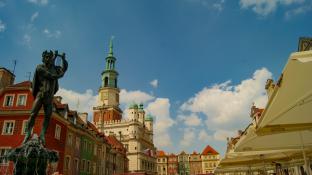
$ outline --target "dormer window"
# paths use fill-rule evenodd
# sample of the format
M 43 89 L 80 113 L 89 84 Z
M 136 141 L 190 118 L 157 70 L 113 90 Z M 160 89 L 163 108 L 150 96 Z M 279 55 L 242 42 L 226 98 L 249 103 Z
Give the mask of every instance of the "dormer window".
M 3 106 L 6 107 L 8 107 L 13 106 L 14 94 L 8 94 L 6 95 L 5 96 Z
M 27 94 L 18 94 L 16 105 L 17 106 L 26 106 Z

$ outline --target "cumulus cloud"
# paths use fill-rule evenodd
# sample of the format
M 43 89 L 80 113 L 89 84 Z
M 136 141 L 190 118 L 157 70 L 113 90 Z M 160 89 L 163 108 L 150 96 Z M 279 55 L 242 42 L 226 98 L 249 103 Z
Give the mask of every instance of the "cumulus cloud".
M 285 13 L 285 18 L 288 19 L 289 19 L 297 15 L 303 14 L 308 12 L 312 10 L 312 3 L 308 5 L 303 5 L 294 9 L 289 10 L 286 12 Z
M 226 0 L 221 0 L 219 1 L 218 1 L 212 4 L 212 7 L 218 11 L 221 12 L 222 11 L 224 7 L 223 8 L 225 1 Z
M 154 129 L 155 143 L 157 147 L 162 147 L 171 146 L 172 142 L 168 130 L 175 124 L 174 120 L 170 117 L 170 102 L 168 98 L 156 98 L 154 101 L 150 102 L 146 108 L 146 112 L 156 117 L 154 121 Z
M 31 39 L 32 39 L 30 35 L 28 34 L 24 34 L 22 42 L 22 44 L 28 46 L 30 49 L 31 47 Z
M 240 0 L 240 5 L 242 9 L 247 9 L 251 8 L 255 13 L 261 16 L 266 16 L 271 13 L 275 11 L 278 5 L 283 5 L 285 6 L 293 4 L 299 4 L 304 2 L 304 0 Z
M 150 84 L 152 87 L 157 88 L 158 86 L 158 81 L 159 80 L 155 79 L 151 81 Z
M 198 3 L 207 8 L 210 10 L 215 10 L 219 12 L 221 12 L 224 8 L 225 0 L 186 0 L 193 3 Z
M 0 22 L 0 32 L 4 32 L 6 28 L 6 26 L 2 21 L 1 19 Z
M 36 12 L 31 16 L 30 21 L 33 22 L 34 22 L 37 17 L 38 19 L 39 13 L 40 12 Z
M 188 128 L 184 129 L 184 132 L 182 140 L 180 142 L 181 146 L 186 148 L 190 146 L 194 143 L 195 139 L 195 130 L 191 128 Z
M 47 0 L 28 0 L 28 2 L 38 5 L 47 5 L 49 1 Z
M 147 93 L 143 92 L 139 90 L 131 91 L 127 91 L 126 89 L 122 89 L 120 92 L 120 103 L 126 104 L 127 105 L 134 102 L 137 103 L 145 103 L 149 101 L 154 99 L 155 97 Z
M 76 92 L 75 91 L 62 88 L 60 88 L 56 95 L 59 96 L 61 96 L 63 98 L 62 102 L 64 103 L 68 103 L 70 109 L 72 110 L 76 110 L 79 112 L 88 112 L 89 116 L 93 114 L 93 110 L 92 108 L 98 104 L 98 96 L 94 94 L 92 90 L 90 89 L 89 89 L 82 93 Z
M 61 31 L 57 30 L 54 32 L 52 32 L 48 29 L 44 29 L 43 32 L 48 38 L 59 38 L 61 35 Z
M 214 138 L 216 139 L 220 139 L 220 132 L 225 134 L 224 130 L 230 131 L 225 133 L 231 133 L 236 130 L 246 126 L 250 121 L 249 114 L 251 105 L 254 102 L 256 106 L 260 107 L 264 107 L 266 103 L 267 99 L 264 87 L 267 79 L 272 77 L 272 74 L 265 68 L 261 68 L 263 69 L 256 70 L 251 78 L 243 80 L 238 85 L 232 85 L 231 81 L 227 81 L 220 84 L 217 84 L 211 87 L 206 87 L 191 98 L 180 107 L 181 111 L 184 112 L 200 113 L 206 115 L 206 124 L 211 130 L 215 131 Z
M 235 136 L 236 135 L 236 131 L 224 130 L 218 130 L 213 134 L 213 138 L 218 141 L 226 141 L 227 137 Z
M 190 126 L 198 126 L 200 125 L 202 121 L 198 116 L 197 114 L 193 113 L 189 114 L 191 115 L 179 115 L 177 116 L 178 120 L 183 121 L 185 125 Z
M 199 141 L 204 142 L 206 142 L 212 140 L 212 136 L 211 136 L 203 129 L 199 132 L 198 137 Z

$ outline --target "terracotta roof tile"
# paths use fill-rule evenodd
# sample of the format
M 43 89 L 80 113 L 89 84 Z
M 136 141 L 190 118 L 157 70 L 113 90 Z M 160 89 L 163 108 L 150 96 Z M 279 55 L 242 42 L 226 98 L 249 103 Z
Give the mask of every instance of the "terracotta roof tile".
M 123 145 L 120 141 L 118 141 L 116 137 L 112 135 L 108 135 L 110 136 L 106 136 L 107 141 L 112 147 L 113 148 L 119 152 L 122 153 L 126 154 L 126 150 Z
M 192 155 L 197 155 L 199 154 L 195 151 L 193 151 Z
M 202 155 L 206 155 L 211 154 L 215 155 L 216 154 L 220 154 L 215 150 L 209 145 L 208 144 L 204 150 L 203 149 Z
M 166 156 L 166 154 L 163 150 L 159 150 L 158 152 L 157 150 L 157 155 L 158 157 L 162 157 Z
M 31 87 L 31 83 L 32 85 L 31 81 L 24 81 L 22 82 L 8 86 L 8 87 L 12 88 L 17 87 Z
M 168 156 L 171 157 L 176 157 L 176 155 L 172 153 Z

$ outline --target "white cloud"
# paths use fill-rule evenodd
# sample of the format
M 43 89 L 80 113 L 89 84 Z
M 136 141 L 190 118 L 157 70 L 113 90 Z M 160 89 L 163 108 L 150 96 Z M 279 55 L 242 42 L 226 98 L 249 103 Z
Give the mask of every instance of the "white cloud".
M 32 39 L 30 35 L 28 34 L 24 34 L 22 44 L 28 46 L 30 49 L 31 45 L 31 39 Z
M 47 5 L 48 4 L 48 0 L 28 0 L 28 2 L 38 5 Z
M 222 130 L 218 130 L 214 133 L 213 137 L 215 140 L 220 141 L 226 141 L 227 137 L 232 137 L 236 135 L 236 132 L 234 131 Z
M 154 99 L 155 97 L 149 94 L 138 90 L 134 91 L 128 91 L 124 89 L 123 88 L 120 92 L 120 103 L 126 104 L 127 105 L 134 102 L 137 103 L 145 103 L 149 101 Z
M 60 96 L 64 99 L 61 101 L 64 103 L 68 103 L 70 109 L 72 110 L 76 110 L 79 112 L 88 112 L 89 116 L 93 114 L 93 110 L 92 108 L 97 105 L 98 100 L 97 95 L 95 95 L 91 89 L 89 89 L 82 93 L 76 92 L 72 90 L 68 90 L 63 88 L 60 88 L 56 95 L 59 96 Z
M 271 13 L 273 13 L 276 9 L 278 5 L 288 5 L 302 3 L 305 1 L 303 0 L 240 0 L 240 4 L 241 8 L 246 9 L 250 8 L 257 14 L 261 16 L 266 16 Z
M 168 130 L 175 124 L 174 120 L 170 117 L 170 102 L 168 98 L 156 98 L 155 101 L 149 103 L 147 107 L 145 108 L 146 112 L 156 117 L 154 120 L 154 125 L 155 143 L 157 147 L 161 147 L 170 146 L 172 145 L 172 143 Z
M 59 38 L 61 34 L 61 31 L 57 30 L 54 32 L 52 32 L 48 29 L 44 29 L 43 32 L 48 38 Z
M 211 129 L 229 129 L 227 130 L 237 129 L 240 127 L 245 127 L 250 121 L 249 115 L 251 103 L 255 102 L 256 106 L 260 107 L 264 107 L 267 100 L 264 87 L 267 79 L 271 78 L 272 74 L 265 68 L 254 71 L 253 77 L 245 80 L 241 81 L 241 83 L 236 85 L 231 85 L 231 81 L 227 81 L 223 83 L 214 85 L 214 86 L 208 88 L 206 87 L 191 98 L 179 108 L 184 112 L 201 113 L 205 114 L 206 118 L 206 125 Z
M 190 128 L 186 128 L 185 130 L 184 128 L 184 132 L 182 140 L 180 142 L 181 146 L 186 148 L 193 145 L 193 144 L 195 140 L 195 130 Z
M 158 86 L 158 81 L 159 80 L 155 79 L 151 81 L 150 84 L 152 87 L 157 88 Z
M 186 0 L 189 2 L 194 3 L 198 3 L 207 8 L 210 10 L 218 10 L 216 11 L 221 12 L 224 8 L 225 0 Z
M 6 26 L 2 21 L 1 19 L 0 22 L 0 32 L 4 32 L 6 30 Z
M 200 141 L 204 143 L 208 141 L 211 141 L 212 140 L 212 136 L 211 136 L 203 129 L 199 132 L 198 137 L 199 141 Z
M 185 125 L 190 126 L 198 126 L 200 125 L 202 121 L 201 120 L 198 116 L 197 114 L 193 113 L 189 114 L 191 115 L 178 115 L 178 117 L 177 118 L 182 121 L 183 121 Z
M 39 12 L 35 12 L 31 17 L 30 21 L 33 22 L 34 22 L 35 19 L 38 18 L 39 14 Z
M 312 10 L 312 4 L 308 4 L 310 5 L 303 5 L 294 9 L 290 10 L 285 13 L 285 18 L 288 19 L 292 18 L 292 17 L 297 15 L 306 13 Z
M 223 8 L 225 1 L 226 0 L 221 0 L 219 1 L 218 1 L 212 4 L 212 7 L 218 11 L 221 12 L 222 11 L 224 7 Z

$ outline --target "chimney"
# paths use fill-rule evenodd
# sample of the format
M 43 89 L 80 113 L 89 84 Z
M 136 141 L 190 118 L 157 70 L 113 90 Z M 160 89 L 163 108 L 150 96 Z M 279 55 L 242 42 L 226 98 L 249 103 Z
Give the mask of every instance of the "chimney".
M 57 102 L 61 103 L 62 101 L 62 97 L 60 96 L 56 96 L 53 98 L 55 98 Z
M 87 123 L 88 119 L 88 113 L 84 112 L 85 113 L 78 113 L 78 115 L 83 122 L 84 120 L 84 123 Z
M 8 86 L 13 85 L 15 77 L 15 76 L 12 72 L 5 68 L 1 67 L 0 68 L 0 89 L 2 89 Z

